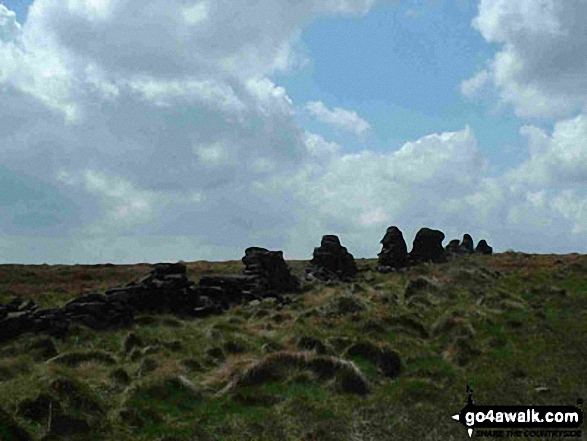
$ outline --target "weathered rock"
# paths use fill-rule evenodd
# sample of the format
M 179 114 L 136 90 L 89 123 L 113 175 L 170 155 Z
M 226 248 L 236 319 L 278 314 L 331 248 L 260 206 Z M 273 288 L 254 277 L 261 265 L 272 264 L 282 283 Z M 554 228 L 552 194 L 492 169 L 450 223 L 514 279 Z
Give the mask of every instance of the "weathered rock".
M 134 311 L 150 311 L 184 313 L 189 314 L 191 310 L 199 304 L 199 291 L 195 288 L 193 283 L 188 280 L 186 266 L 180 262 L 175 264 L 165 263 L 155 264 L 150 275 L 137 282 L 132 283 L 124 287 L 110 289 L 106 291 L 107 298 L 130 307 Z
M 232 306 L 241 304 L 244 300 L 249 300 L 250 294 L 256 283 L 257 277 L 252 275 L 232 275 L 228 276 L 201 276 L 199 287 L 201 297 L 205 297 L 215 304 L 222 306 L 222 309 L 227 309 Z M 204 304 L 199 307 L 204 307 Z
M 440 231 L 427 228 L 422 228 L 417 233 L 413 243 L 413 248 L 409 255 L 409 259 L 412 264 L 416 264 L 425 262 L 440 263 L 447 262 L 445 251 L 442 245 L 445 235 Z
M 258 247 L 250 247 L 245 250 L 245 256 L 241 259 L 245 266 L 244 274 L 254 277 L 254 286 L 252 291 L 265 296 L 269 293 L 275 293 L 294 292 L 299 290 L 300 286 L 300 281 L 292 274 L 291 270 L 284 259 L 282 251 L 270 251 L 266 249 Z
M 382 246 L 382 250 L 378 255 L 379 259 L 378 260 L 377 270 L 381 272 L 386 272 L 407 266 L 408 262 L 407 257 L 408 257 L 407 246 L 402 234 L 400 230 L 395 226 L 391 226 L 387 230 L 385 235 L 381 241 Z
M 322 237 L 321 246 L 314 249 L 313 258 L 310 262 L 306 271 L 307 275 L 311 275 L 314 278 L 323 281 L 334 280 L 349 281 L 357 274 L 357 267 L 353 255 L 349 253 L 345 247 L 342 247 L 338 237 L 334 235 L 326 235 Z
M 461 254 L 473 254 L 474 252 L 474 243 L 472 237 L 468 234 L 464 234 L 464 235 L 459 247 L 459 250 Z
M 459 254 L 460 241 L 457 239 L 452 239 L 445 248 L 446 253 L 448 257 L 452 258 L 458 256 Z
M 487 242 L 483 239 L 484 240 L 480 240 L 475 249 L 475 253 L 477 253 L 485 255 L 491 255 L 493 252 L 493 248 L 487 244 Z

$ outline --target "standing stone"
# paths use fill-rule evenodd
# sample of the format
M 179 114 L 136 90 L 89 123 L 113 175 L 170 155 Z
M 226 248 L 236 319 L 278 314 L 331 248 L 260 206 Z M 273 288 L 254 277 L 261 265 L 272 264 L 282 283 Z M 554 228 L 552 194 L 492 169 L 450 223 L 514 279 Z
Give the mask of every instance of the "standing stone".
M 356 265 L 353 255 L 349 253 L 345 247 L 342 247 L 338 237 L 334 235 L 326 235 L 322 237 L 321 246 L 314 249 L 313 258 L 306 269 L 307 277 L 311 278 L 312 276 L 321 281 L 335 280 L 348 281 L 354 277 L 357 271 Z
M 460 254 L 473 254 L 474 252 L 474 243 L 472 237 L 468 234 L 464 234 L 463 238 L 460 245 L 459 250 Z
M 408 254 L 407 250 L 407 246 L 402 233 L 396 226 L 390 226 L 387 230 L 385 235 L 381 241 L 382 246 L 382 250 L 378 255 L 379 259 L 378 262 L 377 271 L 382 272 L 386 272 L 407 266 L 407 258 Z
M 413 243 L 413 247 L 409 257 L 411 263 L 416 264 L 425 262 L 442 263 L 447 261 L 445 251 L 442 245 L 445 235 L 440 231 L 427 228 L 421 228 L 416 235 Z
M 491 255 L 493 251 L 493 248 L 487 244 L 486 240 L 480 240 L 476 248 L 475 249 L 475 253 L 477 253 L 485 255 Z

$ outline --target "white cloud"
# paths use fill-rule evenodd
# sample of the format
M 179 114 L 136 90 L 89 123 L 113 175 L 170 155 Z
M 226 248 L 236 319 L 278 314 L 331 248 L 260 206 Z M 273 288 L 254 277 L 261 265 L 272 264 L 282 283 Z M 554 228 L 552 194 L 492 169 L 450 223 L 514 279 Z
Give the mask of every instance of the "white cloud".
M 320 121 L 330 124 L 336 127 L 355 132 L 358 136 L 372 128 L 364 119 L 360 118 L 356 112 L 346 110 L 336 107 L 330 111 L 321 101 L 313 101 L 306 104 L 306 109 Z
M 508 175 L 512 184 L 563 186 L 571 184 L 584 184 L 587 180 L 587 116 L 581 114 L 574 118 L 560 121 L 555 124 L 551 137 L 543 130 L 534 126 L 523 126 L 520 131 L 528 139 L 529 153 L 529 159 L 516 168 L 510 171 Z
M 184 19 L 187 24 L 192 25 L 198 24 L 206 21 L 209 17 L 209 3 L 206 1 L 201 1 L 193 5 L 182 8 L 182 14 Z
M 343 0 L 284 2 L 261 0 L 244 9 L 235 1 L 155 0 L 151 2 L 34 0 L 25 26 L 19 27 L 13 15 L 0 7 L 0 164 L 0 236 L 8 261 L 78 262 L 240 258 L 245 247 L 255 245 L 284 250 L 287 258 L 308 258 L 324 233 L 340 234 L 343 244 L 356 255 L 374 256 L 387 226 L 399 225 L 409 243 L 422 225 L 444 230 L 448 237 L 470 232 L 476 238 L 497 238 L 496 249 L 521 248 L 544 250 L 574 246 L 577 236 L 564 240 L 564 233 L 586 234 L 584 178 L 587 162 L 583 140 L 587 138 L 584 116 L 559 122 L 551 134 L 530 124 L 521 130 L 528 140 L 529 159 L 503 177 L 490 177 L 472 129 L 433 134 L 406 143 L 396 151 L 343 153 L 339 145 L 299 126 L 294 117 L 294 105 L 286 90 L 269 78 L 273 72 L 295 67 L 302 26 L 325 14 L 365 14 L 374 3 L 369 0 Z M 359 134 L 369 130 L 369 124 L 353 111 L 326 108 L 320 101 L 306 104 L 330 123 Z M 497 86 L 514 83 L 494 64 L 486 74 Z M 543 20 L 551 38 L 571 38 L 562 20 L 560 27 Z M 515 55 L 510 64 L 526 75 L 526 59 Z M 504 42 L 518 31 L 508 30 L 486 34 Z M 516 75 L 517 84 L 534 84 L 543 95 L 548 79 L 525 83 Z M 536 240 L 549 238 L 553 228 L 562 232 L 558 242 Z M 482 85 L 483 74 L 467 86 L 471 92 Z M 559 6 L 544 16 L 557 16 Z M 543 32 L 521 23 L 536 33 Z
M 0 41 L 5 42 L 9 42 L 13 41 L 18 38 L 21 32 L 21 25 L 17 22 L 15 13 L 7 8 L 2 4 L 0 4 Z
M 488 72 L 492 82 L 497 87 L 502 101 L 513 105 L 518 115 L 524 117 L 564 117 L 587 105 L 587 65 L 584 54 L 584 48 L 587 44 L 587 22 L 576 18 L 587 15 L 587 3 L 582 0 L 559 1 L 555 0 L 521 0 L 517 1 L 501 0 L 480 0 L 478 16 L 473 20 L 473 25 L 488 42 L 502 44 L 501 50 L 495 55 Z M 462 84 L 462 90 L 465 95 L 475 90 L 484 80 L 485 75 L 483 70 Z
M 227 159 L 227 155 L 223 147 L 222 143 L 216 142 L 209 146 L 198 146 L 194 148 L 194 151 L 197 155 L 202 163 L 211 165 L 220 164 Z
M 472 97 L 478 94 L 482 88 L 486 85 L 489 79 L 489 72 L 486 70 L 481 70 L 471 78 L 462 82 L 461 85 L 461 93 L 467 97 Z

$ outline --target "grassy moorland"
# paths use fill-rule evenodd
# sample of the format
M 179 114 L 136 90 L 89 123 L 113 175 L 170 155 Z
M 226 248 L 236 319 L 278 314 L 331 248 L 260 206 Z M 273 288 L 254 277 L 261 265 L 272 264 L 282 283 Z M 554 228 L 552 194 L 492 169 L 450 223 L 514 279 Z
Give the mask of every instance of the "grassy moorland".
M 63 340 L 28 334 L 0 346 L 0 407 L 35 439 L 110 440 L 354 440 L 468 440 L 464 427 L 449 417 L 463 407 L 467 382 L 473 387 L 477 404 L 573 404 L 587 393 L 587 255 L 537 255 L 509 252 L 492 256 L 463 257 L 446 264 L 418 266 L 402 273 L 382 274 L 374 272 L 375 260 L 358 259 L 359 272 L 354 283 L 305 283 L 303 293 L 291 295 L 291 303 L 279 307 L 270 299 L 234 308 L 224 315 L 184 321 L 169 315 L 141 315 L 131 328 L 99 332 L 76 324 Z M 0 265 L 0 302 L 9 302 L 15 295 L 34 300 L 42 308 L 61 306 L 78 295 L 127 284 L 149 273 L 150 265 L 45 266 Z M 241 262 L 188 262 L 189 279 L 196 281 L 204 274 L 239 274 L 242 270 Z M 402 366 L 399 376 L 392 375 L 379 354 L 400 355 Z M 289 261 L 295 273 L 302 277 L 306 261 Z

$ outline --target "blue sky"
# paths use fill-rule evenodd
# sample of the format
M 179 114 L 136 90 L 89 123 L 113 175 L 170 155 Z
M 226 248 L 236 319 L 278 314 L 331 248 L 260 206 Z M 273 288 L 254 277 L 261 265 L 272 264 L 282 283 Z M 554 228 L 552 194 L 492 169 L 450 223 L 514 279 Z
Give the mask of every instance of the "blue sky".
M 586 26 L 574 19 L 587 10 L 584 0 L 557 1 L 453 0 L 448 1 L 410 0 L 304 0 L 282 3 L 265 0 L 245 3 L 232 0 L 157 0 L 141 7 L 129 0 L 28 1 L 0 0 L 0 262 L 53 263 L 239 259 L 248 245 L 282 249 L 288 258 L 307 258 L 323 234 L 337 234 L 354 255 L 372 257 L 379 251 L 378 242 L 388 226 L 399 225 L 409 242 L 421 226 L 443 229 L 449 239 L 471 233 L 476 240 L 486 238 L 499 252 L 511 248 L 534 252 L 578 252 L 587 237 L 587 118 L 584 113 L 587 95 Z
M 369 141 L 369 148 L 377 150 L 397 149 L 406 142 L 436 132 L 460 130 L 468 124 L 474 129 L 481 148 L 487 154 L 498 169 L 511 165 L 512 156 L 504 160 L 502 149 L 508 146 L 518 154 L 514 161 L 520 162 L 523 156 L 520 146 L 523 141 L 518 132 L 522 122 L 513 116 L 511 109 L 498 110 L 490 103 L 469 100 L 460 94 L 460 83 L 484 67 L 496 52 L 469 24 L 478 11 L 474 2 L 424 2 L 420 1 L 378 6 L 366 16 L 354 18 L 322 19 L 310 25 L 303 33 L 302 42 L 310 61 L 306 67 L 296 72 L 280 75 L 276 79 L 297 103 L 318 99 L 337 107 L 356 109 L 375 129 L 375 135 Z

